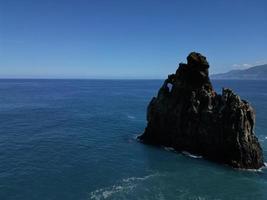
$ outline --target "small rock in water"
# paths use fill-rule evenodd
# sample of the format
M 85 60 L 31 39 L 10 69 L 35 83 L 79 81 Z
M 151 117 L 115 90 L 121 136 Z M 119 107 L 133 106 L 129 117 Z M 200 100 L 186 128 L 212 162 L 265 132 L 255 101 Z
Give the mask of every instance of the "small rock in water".
M 200 155 L 207 159 L 221 163 L 227 164 L 235 168 L 258 169 L 264 165 L 262 149 L 254 132 L 255 118 L 255 114 L 253 109 L 247 101 L 243 100 L 230 89 L 222 88 L 222 94 L 218 94 L 214 91 L 209 78 L 209 65 L 205 57 L 198 53 L 192 51 L 187 58 L 187 64 L 181 63 L 178 68 L 175 74 L 169 75 L 159 90 L 157 97 L 153 97 L 147 108 L 147 126 L 143 134 L 139 138 L 141 142 L 172 147 L 177 151 L 185 151 L 195 155 Z

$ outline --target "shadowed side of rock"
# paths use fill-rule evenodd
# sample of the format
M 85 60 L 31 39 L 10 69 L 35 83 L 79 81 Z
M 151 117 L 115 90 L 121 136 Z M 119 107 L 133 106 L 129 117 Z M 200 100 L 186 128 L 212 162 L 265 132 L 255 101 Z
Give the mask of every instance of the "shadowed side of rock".
M 147 108 L 147 126 L 143 134 L 138 138 L 143 142 L 158 145 L 162 145 L 175 148 L 178 151 L 187 151 L 193 154 L 200 155 L 207 159 L 230 165 L 237 168 L 242 168 L 257 169 L 264 166 L 262 150 L 258 141 L 253 131 L 255 122 L 255 114 L 252 107 L 229 89 L 223 89 L 222 94 L 216 94 L 209 79 L 209 65 L 205 57 L 198 53 L 192 52 L 187 58 L 187 64 L 181 63 L 175 74 L 169 75 L 159 90 L 158 95 L 152 99 Z

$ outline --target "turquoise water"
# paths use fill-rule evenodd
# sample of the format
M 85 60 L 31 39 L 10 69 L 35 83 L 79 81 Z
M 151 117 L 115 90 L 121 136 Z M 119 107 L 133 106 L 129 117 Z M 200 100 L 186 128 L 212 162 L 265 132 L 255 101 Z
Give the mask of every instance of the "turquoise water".
M 251 172 L 233 169 L 204 160 L 178 154 L 163 148 L 158 148 L 138 143 L 135 138 L 144 130 L 145 125 L 146 107 L 150 100 L 156 93 L 163 80 L 46 80 L 0 80 L 0 200 L 70 200 L 125 199 L 164 199 L 168 200 L 177 199 L 211 199 L 240 199 L 267 200 L 267 170 Z M 212 81 L 217 91 L 223 86 L 232 88 L 244 98 L 249 100 L 257 110 L 256 133 L 263 147 L 266 161 L 267 149 L 267 82 L 261 81 Z

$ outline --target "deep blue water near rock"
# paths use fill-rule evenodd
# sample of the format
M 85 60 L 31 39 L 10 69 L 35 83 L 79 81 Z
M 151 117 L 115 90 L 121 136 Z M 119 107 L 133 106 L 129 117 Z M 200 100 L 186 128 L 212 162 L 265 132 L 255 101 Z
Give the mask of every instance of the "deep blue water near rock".
M 196 159 L 169 151 L 163 148 L 158 148 L 138 143 L 135 138 L 143 131 L 146 124 L 146 108 L 150 100 L 157 92 L 163 80 L 0 80 L 0 200 L 78 200 L 101 199 L 199 199 L 244 199 L 267 200 L 267 170 L 264 169 L 260 172 L 253 172 L 236 170 L 201 159 Z M 213 81 L 216 90 L 220 91 L 223 86 L 233 88 L 241 97 L 250 101 L 256 110 L 256 133 L 263 147 L 266 161 L 267 160 L 267 81 L 227 81 Z

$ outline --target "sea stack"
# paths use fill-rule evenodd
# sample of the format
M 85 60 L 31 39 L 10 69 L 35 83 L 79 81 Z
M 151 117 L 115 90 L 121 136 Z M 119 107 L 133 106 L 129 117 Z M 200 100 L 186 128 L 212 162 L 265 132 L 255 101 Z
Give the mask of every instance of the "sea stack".
M 169 75 L 158 92 L 158 95 L 152 99 L 147 108 L 147 126 L 143 134 L 139 137 L 140 141 L 150 144 L 172 147 L 177 151 L 185 151 L 193 154 L 202 156 L 206 159 L 229 165 L 235 168 L 254 169 L 259 169 L 264 165 L 262 149 L 258 140 L 254 133 L 255 117 L 255 113 L 252 107 L 247 101 L 243 100 L 230 89 L 222 88 L 222 94 L 217 94 L 213 88 L 209 76 L 209 65 L 205 57 L 199 53 L 191 52 L 187 58 L 187 64 L 181 63 L 178 68 L 175 74 Z

